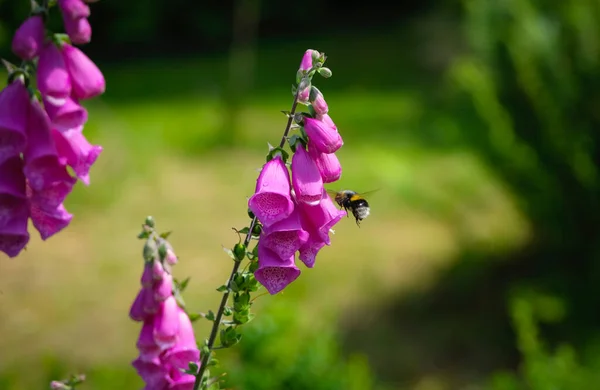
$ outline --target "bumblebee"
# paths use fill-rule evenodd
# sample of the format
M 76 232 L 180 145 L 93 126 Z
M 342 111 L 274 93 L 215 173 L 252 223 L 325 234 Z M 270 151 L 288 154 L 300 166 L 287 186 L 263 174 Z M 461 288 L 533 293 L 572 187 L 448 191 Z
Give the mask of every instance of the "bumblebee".
M 365 194 L 360 194 L 354 191 L 348 190 L 344 190 L 337 192 L 328 190 L 334 197 L 334 199 L 341 209 L 343 208 L 346 212 L 351 211 L 356 220 L 356 224 L 360 227 L 360 221 L 368 217 L 370 213 L 370 207 L 367 201 L 363 196 Z M 368 192 L 374 192 L 373 190 Z

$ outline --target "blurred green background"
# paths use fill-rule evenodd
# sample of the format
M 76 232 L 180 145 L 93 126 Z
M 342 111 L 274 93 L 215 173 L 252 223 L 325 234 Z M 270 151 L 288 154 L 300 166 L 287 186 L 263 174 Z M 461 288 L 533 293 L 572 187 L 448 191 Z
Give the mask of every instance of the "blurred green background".
M 154 215 L 161 230 L 175 230 L 171 240 L 181 260 L 174 272 L 177 278 L 193 277 L 185 298 L 191 310 L 214 310 L 220 298 L 215 289 L 227 279 L 231 264 L 221 248 L 237 240 L 230 228 L 246 224 L 246 205 L 269 143 L 278 143 L 292 99 L 290 89 L 302 54 L 308 47 L 327 53 L 332 79 L 315 79 L 346 142 L 338 154 L 343 167 L 343 178 L 330 189 L 381 190 L 369 198 L 373 213 L 358 229 L 350 218 L 339 222 L 331 246 L 321 250 L 314 269 L 302 268 L 302 276 L 278 296 L 262 296 L 255 302 L 256 319 L 244 327 L 242 344 L 217 354 L 226 372 L 224 387 L 235 389 L 380 389 L 441 390 L 600 389 L 600 134 L 600 2 L 593 0 L 424 1 L 395 4 L 309 0 L 293 5 L 272 0 L 242 0 L 208 3 L 174 0 L 163 2 L 105 0 L 92 4 L 93 42 L 83 48 L 106 74 L 106 94 L 86 104 L 91 116 L 85 132 L 91 141 L 104 147 L 88 188 L 78 185 L 66 206 L 76 216 L 68 229 L 44 243 L 36 236 L 21 257 L 0 262 L 0 390 L 47 388 L 48 381 L 86 372 L 88 389 L 131 389 L 143 386 L 129 362 L 136 357 L 135 343 L 140 326 L 128 318 L 129 306 L 137 292 L 142 264 L 141 243 L 134 238 L 146 214 Z M 28 11 L 28 1 L 0 0 L 0 55 L 16 63 L 10 51 L 10 37 Z M 199 341 L 208 335 L 208 322 L 195 322 Z M 56 11 L 51 26 L 61 28 Z

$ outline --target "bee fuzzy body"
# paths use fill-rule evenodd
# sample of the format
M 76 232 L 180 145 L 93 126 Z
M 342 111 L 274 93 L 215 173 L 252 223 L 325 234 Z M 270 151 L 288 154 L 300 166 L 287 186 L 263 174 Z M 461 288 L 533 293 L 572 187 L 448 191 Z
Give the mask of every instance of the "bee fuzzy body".
M 337 204 L 347 212 L 351 211 L 356 220 L 357 225 L 360 226 L 360 221 L 368 217 L 370 213 L 370 207 L 367 201 L 364 197 L 357 193 L 353 191 L 349 190 L 343 190 L 335 194 L 335 200 Z

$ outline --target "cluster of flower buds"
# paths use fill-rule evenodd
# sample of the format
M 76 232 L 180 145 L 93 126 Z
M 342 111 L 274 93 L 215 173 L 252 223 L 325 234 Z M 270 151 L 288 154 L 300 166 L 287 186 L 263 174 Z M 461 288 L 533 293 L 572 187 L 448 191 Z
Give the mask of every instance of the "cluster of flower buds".
M 68 39 L 60 34 L 46 34 L 44 21 L 48 11 L 33 3 L 32 15 L 17 29 L 12 42 L 12 51 L 24 61 L 20 68 L 5 62 L 9 72 L 8 84 L 0 93 L 0 250 L 11 257 L 17 256 L 29 241 L 28 224 L 29 217 L 44 240 L 63 229 L 70 223 L 72 216 L 62 204 L 78 179 L 88 186 L 90 169 L 102 150 L 100 146 L 91 145 L 83 134 L 83 127 L 87 120 L 87 110 L 78 102 L 101 95 L 105 89 L 105 80 L 100 70 L 82 51 L 68 43 Z M 91 36 L 88 20 L 89 8 L 82 0 L 59 0 L 58 4 L 63 14 L 66 29 L 73 43 L 87 43 Z M 30 86 L 33 72 L 37 79 L 37 90 Z
M 131 363 L 145 383 L 148 390 L 181 390 L 192 389 L 196 377 L 189 372 L 190 362 L 196 371 L 200 363 L 200 352 L 197 346 L 190 318 L 179 305 L 174 292 L 178 294 L 170 268 L 177 263 L 177 258 L 171 246 L 164 237 L 157 236 L 154 232 L 153 220 L 148 218 L 139 237 L 147 239 L 144 249 L 144 267 L 141 279 L 141 288 L 130 309 L 130 318 L 143 323 L 137 343 L 139 357 Z
M 291 177 L 285 162 L 286 156 L 283 150 L 273 149 L 269 156 L 270 160 L 264 165 L 258 178 L 254 195 L 249 200 L 249 207 L 263 227 L 258 246 L 258 268 L 253 275 L 272 294 L 278 293 L 297 278 L 301 272 L 295 263 L 295 253 L 299 252 L 299 258 L 309 269 L 314 266 L 317 253 L 326 245 L 330 245 L 329 231 L 346 213 L 337 208 L 325 189 L 323 184 L 337 181 L 341 175 L 341 166 L 335 153 L 343 144 L 342 138 L 328 113 L 328 107 L 320 91 L 310 84 L 311 76 L 316 72 L 326 77 L 332 76 L 329 69 L 322 67 L 325 59 L 324 55 L 314 50 L 307 50 L 302 60 L 298 74 L 299 86 L 295 92 L 299 102 L 308 105 L 314 114 L 305 113 L 297 115 L 302 135 L 294 138 L 295 142 L 290 142 L 295 150 L 291 163 Z

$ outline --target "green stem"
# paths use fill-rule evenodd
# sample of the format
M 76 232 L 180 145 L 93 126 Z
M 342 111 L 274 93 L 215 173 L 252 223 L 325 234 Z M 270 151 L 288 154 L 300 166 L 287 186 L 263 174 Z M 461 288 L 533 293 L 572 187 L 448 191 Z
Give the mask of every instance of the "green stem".
M 234 261 L 234 265 L 227 283 L 227 289 L 224 293 L 212 327 L 208 342 L 208 352 L 203 355 L 201 360 L 199 372 L 197 373 L 193 389 L 198 390 L 199 388 L 210 357 L 211 353 L 214 348 L 214 344 L 216 339 L 223 315 L 230 293 L 230 286 L 240 266 L 241 261 Z M 279 146 L 281 149 L 285 144 L 286 140 L 290 131 L 293 119 L 298 103 L 298 95 L 300 91 L 296 92 L 290 113 L 288 117 L 288 121 L 281 140 Z M 249 230 L 244 241 L 244 246 L 248 247 L 252 237 L 252 232 L 257 220 L 255 216 L 250 223 Z

